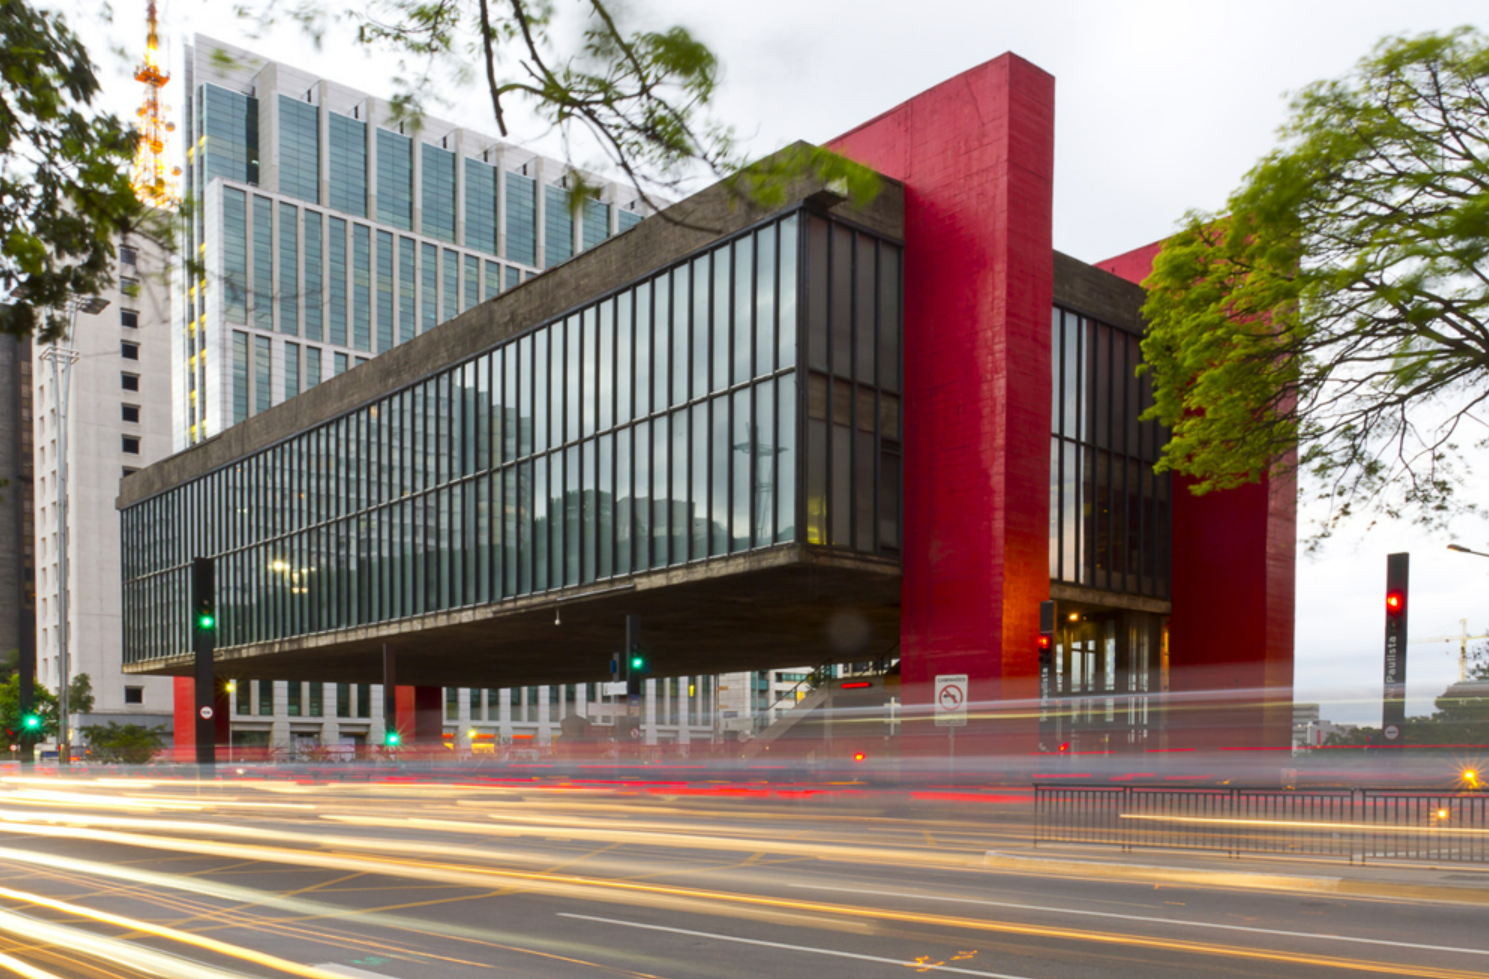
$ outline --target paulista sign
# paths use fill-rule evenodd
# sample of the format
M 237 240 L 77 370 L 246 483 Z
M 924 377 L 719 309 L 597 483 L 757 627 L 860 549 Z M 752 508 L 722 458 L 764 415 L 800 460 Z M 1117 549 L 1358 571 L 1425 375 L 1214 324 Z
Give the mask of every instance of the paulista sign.
M 1400 744 L 1405 718 L 1407 630 L 1407 612 L 1409 553 L 1388 554 L 1386 593 L 1386 623 L 1384 653 L 1384 681 L 1382 733 L 1387 744 Z

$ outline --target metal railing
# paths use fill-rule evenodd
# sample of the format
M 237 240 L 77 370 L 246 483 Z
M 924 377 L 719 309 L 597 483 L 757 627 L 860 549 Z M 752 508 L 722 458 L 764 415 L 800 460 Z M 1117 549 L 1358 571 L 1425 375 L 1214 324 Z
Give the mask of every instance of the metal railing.
M 1391 859 L 1489 863 L 1489 796 L 1473 793 L 1372 790 L 1280 790 L 1229 788 L 1071 787 L 1035 786 L 1035 844 L 1054 842 L 1089 843 L 1120 846 L 1125 850 L 1141 847 L 1216 850 L 1238 856 L 1242 853 L 1286 853 L 1341 857 L 1352 863 Z

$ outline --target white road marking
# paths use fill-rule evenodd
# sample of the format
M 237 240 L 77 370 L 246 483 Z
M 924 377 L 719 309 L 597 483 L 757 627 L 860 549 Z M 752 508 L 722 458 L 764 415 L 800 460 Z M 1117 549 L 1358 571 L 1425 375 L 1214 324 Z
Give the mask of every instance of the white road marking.
M 914 969 L 920 972 L 942 972 L 994 979 L 1028 979 L 1020 976 L 969 969 L 938 963 L 922 962 L 828 949 L 733 936 L 588 915 L 559 912 L 557 916 L 634 928 L 793 951 L 886 964 Z
M 1065 907 L 1051 907 L 969 898 L 823 885 L 794 883 L 789 886 L 794 888 L 967 904 L 1012 909 L 1155 923 L 1159 924 L 1233 931 L 1268 935 L 1385 946 L 1407 949 L 1435 951 L 1476 955 L 1489 955 L 1489 949 L 1452 947 L 1338 935 L 1299 932 L 1255 927 L 1076 909 Z
M 377 973 L 338 963 L 324 963 L 313 966 L 314 968 L 337 975 L 344 976 L 348 979 L 394 979 L 396 978 L 383 973 Z

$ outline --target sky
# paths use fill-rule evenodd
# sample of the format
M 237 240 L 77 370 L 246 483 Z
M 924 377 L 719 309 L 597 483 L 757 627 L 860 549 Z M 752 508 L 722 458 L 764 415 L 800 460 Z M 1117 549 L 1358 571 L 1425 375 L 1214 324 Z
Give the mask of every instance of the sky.
M 724 3 L 693 0 L 624 0 L 631 18 L 649 26 L 685 25 L 714 49 L 724 66 L 715 115 L 735 128 L 745 150 L 760 156 L 794 139 L 823 142 L 962 71 L 1011 50 L 1056 76 L 1055 248 L 1092 263 L 1168 235 L 1187 209 L 1217 209 L 1253 163 L 1270 149 L 1286 116 L 1287 95 L 1316 80 L 1342 76 L 1384 36 L 1489 24 L 1483 2 L 1349 0 L 1117 2 L 926 0 L 916 2 L 781 0 Z M 1379 724 L 1386 554 L 1403 550 L 1412 554 L 1408 713 L 1429 713 L 1432 700 L 1458 676 L 1457 644 L 1423 640 L 1458 634 L 1464 618 L 1472 636 L 1489 630 L 1489 559 L 1447 551 L 1452 540 L 1489 553 L 1489 523 L 1469 517 L 1442 534 L 1399 524 L 1350 523 L 1317 556 L 1298 556 L 1295 699 L 1321 703 L 1323 717 L 1339 722 Z M 391 95 L 396 66 L 355 49 L 349 37 L 328 36 L 321 51 L 290 27 L 250 41 L 224 0 L 170 0 L 162 30 L 180 57 L 180 38 L 198 30 L 379 95 Z M 62 0 L 101 65 L 111 108 L 132 114 L 140 90 L 115 48 L 137 57 L 144 43 L 144 0 L 114 0 L 112 25 L 98 20 L 95 4 Z M 433 114 L 487 132 L 495 132 L 483 92 L 446 86 L 450 104 Z M 513 140 L 555 156 L 564 148 L 529 119 L 518 119 Z M 556 0 L 562 10 L 578 0 Z

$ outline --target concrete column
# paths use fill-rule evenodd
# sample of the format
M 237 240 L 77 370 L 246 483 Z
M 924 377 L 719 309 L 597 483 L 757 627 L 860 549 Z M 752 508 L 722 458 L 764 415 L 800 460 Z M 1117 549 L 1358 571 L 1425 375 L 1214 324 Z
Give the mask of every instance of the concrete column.
M 289 719 L 287 711 L 287 701 L 288 683 L 284 681 L 273 681 L 273 698 L 274 710 L 271 721 L 270 748 L 281 748 L 288 747 L 290 743 L 290 732 Z
M 693 677 L 680 677 L 678 683 L 679 710 L 678 743 L 684 745 L 689 744 L 691 739 L 689 712 L 693 699 L 689 693 L 690 688 L 693 683 Z
M 546 203 L 545 199 L 546 161 L 543 157 L 536 157 L 530 166 L 535 182 L 535 266 L 541 270 L 547 267 L 545 259 L 546 245 Z
M 454 131 L 450 139 L 452 150 L 455 156 L 455 241 L 457 245 L 464 246 L 466 241 L 466 190 L 465 137 L 466 131 L 462 128 Z M 464 301 L 460 305 L 461 310 L 476 297 L 463 297 Z M 462 269 L 460 280 L 462 290 L 465 281 Z
M 336 709 L 336 685 L 332 683 L 321 683 L 322 722 L 321 742 L 323 746 L 334 746 L 340 739 L 339 721 Z
M 368 745 L 379 745 L 385 743 L 386 734 L 390 726 L 394 725 L 395 720 L 392 716 L 388 703 L 392 698 L 385 697 L 383 685 L 373 684 L 370 689 Z M 348 707 L 355 713 L 355 702 Z M 351 695 L 355 701 L 355 684 Z
M 551 713 L 550 708 L 548 686 L 540 686 L 538 700 L 537 736 L 536 740 L 539 745 L 551 745 L 552 739 Z
M 318 107 L 318 160 L 319 178 L 317 192 L 319 205 L 330 206 L 329 190 L 329 180 L 330 158 L 329 151 L 330 135 L 328 102 L 330 82 L 323 80 L 316 83 L 316 103 Z
M 368 96 L 364 102 L 367 140 L 367 218 L 376 220 L 378 203 L 377 190 L 377 141 L 376 134 L 379 111 L 379 101 L 374 97 Z M 350 251 L 348 253 L 350 266 Z M 350 323 L 348 329 L 350 335 Z M 350 235 L 350 224 L 348 230 Z
M 422 172 L 423 168 L 423 141 L 417 131 L 412 137 L 410 145 L 411 157 L 411 195 L 412 199 L 411 216 L 411 227 L 414 233 L 423 234 L 422 222 L 423 206 L 422 194 L 423 190 Z
M 644 679 L 643 684 L 643 740 L 646 745 L 655 745 L 657 741 L 657 681 L 653 679 Z
M 507 204 L 506 198 L 507 188 L 507 172 L 505 166 L 505 146 L 497 146 L 488 152 L 488 161 L 495 166 L 497 177 L 497 255 L 503 259 L 507 258 L 507 241 L 506 226 Z M 500 286 L 505 287 L 505 276 Z
M 257 73 L 254 84 L 258 100 L 258 158 L 259 174 L 258 185 L 264 189 L 277 192 L 279 188 L 278 178 L 280 163 L 279 141 L 278 137 L 279 117 L 278 64 L 269 62 Z

